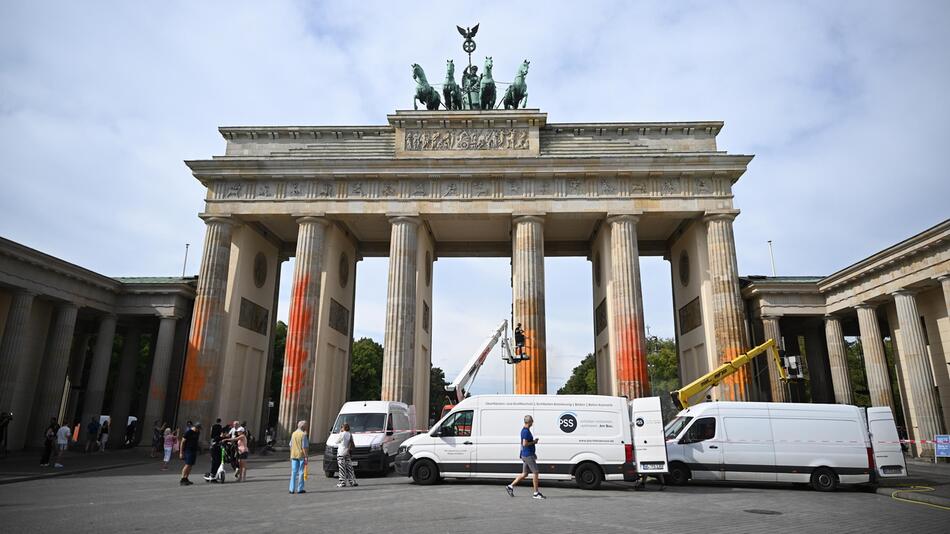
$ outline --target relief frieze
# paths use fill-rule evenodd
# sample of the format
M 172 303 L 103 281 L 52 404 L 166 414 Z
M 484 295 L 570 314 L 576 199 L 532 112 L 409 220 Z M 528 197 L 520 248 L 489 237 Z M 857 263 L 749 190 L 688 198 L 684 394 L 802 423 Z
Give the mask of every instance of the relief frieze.
M 480 151 L 503 150 L 529 150 L 529 134 L 527 128 L 504 128 L 500 129 L 484 128 L 443 128 L 439 129 L 406 129 L 405 134 L 405 151 Z

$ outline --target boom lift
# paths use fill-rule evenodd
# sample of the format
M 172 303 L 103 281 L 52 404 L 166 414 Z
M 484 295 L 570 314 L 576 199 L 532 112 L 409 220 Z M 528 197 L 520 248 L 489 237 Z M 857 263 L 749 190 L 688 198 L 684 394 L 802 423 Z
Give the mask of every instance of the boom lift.
M 731 361 L 723 364 L 680 389 L 670 393 L 674 405 L 681 410 L 689 407 L 689 399 L 694 396 L 707 390 L 719 384 L 725 378 L 739 371 L 741 367 L 748 363 L 757 356 L 765 352 L 769 352 L 774 360 L 779 371 L 780 378 L 784 383 L 791 379 L 803 379 L 801 369 L 795 356 L 790 356 L 786 358 L 778 348 L 774 339 L 769 339 L 764 343 L 737 357 Z
M 507 334 L 508 321 L 506 319 L 489 338 L 485 340 L 462 369 L 459 374 L 452 383 L 445 387 L 453 403 L 443 406 L 442 417 L 446 414 L 459 402 L 469 396 L 469 389 L 479 370 L 486 360 L 488 355 L 500 339 L 503 350 L 502 359 L 509 364 L 516 364 L 530 358 L 522 352 L 512 353 Z

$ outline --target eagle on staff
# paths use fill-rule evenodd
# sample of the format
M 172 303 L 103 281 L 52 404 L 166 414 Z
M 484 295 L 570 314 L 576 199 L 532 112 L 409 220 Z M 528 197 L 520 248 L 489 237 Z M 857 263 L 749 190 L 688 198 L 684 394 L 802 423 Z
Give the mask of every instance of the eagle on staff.
M 471 40 L 476 34 L 479 28 L 479 24 L 477 24 L 473 27 L 469 28 L 462 28 L 461 26 L 457 26 L 457 28 L 462 37 L 467 40 Z

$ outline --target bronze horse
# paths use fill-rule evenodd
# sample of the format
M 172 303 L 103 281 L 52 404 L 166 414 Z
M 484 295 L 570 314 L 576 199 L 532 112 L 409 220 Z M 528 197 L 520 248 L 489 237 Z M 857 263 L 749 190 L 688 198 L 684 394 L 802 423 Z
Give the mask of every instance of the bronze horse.
M 480 99 L 481 109 L 486 110 L 490 110 L 495 107 L 496 99 L 496 85 L 492 75 L 493 61 L 491 56 L 485 57 L 484 70 L 480 80 Z
M 518 72 L 512 84 L 507 89 L 503 99 L 503 104 L 505 109 L 516 109 L 520 106 L 525 109 L 526 106 L 528 93 L 525 81 L 525 76 L 527 75 L 530 62 L 526 59 L 518 70 Z
M 417 64 L 412 64 L 413 78 L 417 84 L 416 90 L 413 103 L 414 109 L 418 110 L 417 101 L 424 104 L 427 110 L 437 110 L 441 104 L 441 99 L 437 91 L 428 83 L 424 72 L 421 66 Z
M 443 87 L 444 105 L 447 110 L 462 110 L 462 98 L 461 89 L 455 81 L 454 77 L 455 71 L 453 60 L 449 59 L 447 62 L 447 67 L 446 78 Z

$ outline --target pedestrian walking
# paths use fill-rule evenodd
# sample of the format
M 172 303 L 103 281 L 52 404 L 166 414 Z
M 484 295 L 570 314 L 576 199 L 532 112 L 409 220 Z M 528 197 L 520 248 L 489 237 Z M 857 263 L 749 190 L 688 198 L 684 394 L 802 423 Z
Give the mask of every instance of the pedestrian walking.
M 221 419 L 217 418 L 211 428 L 211 431 L 209 437 L 209 446 L 214 444 L 220 436 L 222 428 Z
M 165 427 L 163 435 L 163 451 L 164 451 L 162 471 L 168 470 L 169 463 L 177 441 L 177 436 L 172 432 L 171 428 Z
M 305 481 L 304 473 L 308 466 L 309 446 L 309 437 L 308 439 L 309 427 L 307 421 L 302 420 L 297 423 L 297 430 L 292 433 L 290 440 L 290 448 L 291 476 L 289 488 L 289 494 L 302 494 L 307 492 L 304 490 Z
M 107 443 L 109 438 L 110 420 L 106 419 L 102 424 L 100 430 L 99 438 L 100 444 L 100 451 L 105 453 Z
M 50 421 L 44 432 L 44 447 L 40 465 L 42 467 L 48 467 L 52 456 L 55 444 L 58 427 L 55 418 L 50 418 Z
M 161 455 L 163 448 L 163 430 L 164 426 L 160 424 L 158 420 L 153 422 L 150 457 L 155 457 Z
M 185 486 L 194 484 L 189 480 L 189 476 L 197 458 L 201 427 L 200 421 L 189 428 L 182 436 L 180 446 L 179 457 L 185 462 L 181 474 L 180 485 Z
M 72 430 L 65 420 L 64 420 L 61 425 L 56 434 L 56 449 L 57 453 L 54 463 L 54 468 L 62 468 L 63 457 L 69 445 L 71 434 L 72 436 Z
M 510 497 L 514 497 L 514 487 L 527 477 L 530 471 L 533 476 L 533 487 L 534 491 L 533 498 L 538 499 L 543 499 L 547 498 L 539 491 L 539 473 L 537 464 L 536 445 L 539 440 L 534 438 L 530 430 L 533 424 L 533 417 L 527 414 L 524 418 L 524 427 L 522 428 L 520 437 L 521 445 L 520 457 L 523 464 L 523 470 L 510 484 L 506 486 L 506 491 Z
M 13 419 L 13 414 L 9 412 L 0 412 L 0 455 L 5 457 L 7 453 L 8 429 L 9 424 Z
M 353 468 L 351 464 L 351 453 L 353 442 L 352 434 L 350 432 L 350 427 L 348 423 L 343 423 L 339 437 L 337 453 L 339 482 L 336 486 L 342 488 L 348 485 L 354 487 L 358 486 Z
M 86 439 L 85 452 L 87 453 L 95 449 L 98 445 L 99 433 L 100 425 L 96 417 L 92 417 L 86 425 Z

